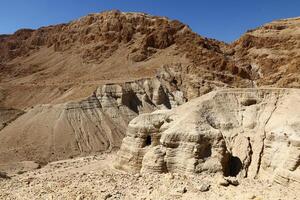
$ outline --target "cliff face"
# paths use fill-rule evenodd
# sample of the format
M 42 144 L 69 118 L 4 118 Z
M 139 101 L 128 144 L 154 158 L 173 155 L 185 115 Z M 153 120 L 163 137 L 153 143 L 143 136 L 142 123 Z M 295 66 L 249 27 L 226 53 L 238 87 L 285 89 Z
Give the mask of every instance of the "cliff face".
M 138 81 L 129 82 L 122 84 L 108 84 L 98 88 L 91 96 L 84 100 L 53 105 L 38 105 L 27 110 L 24 114 L 19 111 L 3 109 L 0 110 L 1 115 L 0 122 L 5 124 L 5 128 L 1 131 L 0 138 L 0 163 L 15 162 L 26 160 L 33 160 L 42 163 L 101 151 L 111 150 L 119 147 L 124 136 L 128 124 L 130 120 L 142 113 L 151 112 L 157 109 L 168 109 L 176 107 L 184 102 L 183 96 L 179 91 L 173 92 L 162 86 L 158 79 L 146 79 Z M 18 117 L 21 113 L 22 116 Z
M 300 94 L 298 90 L 288 89 L 230 89 L 210 93 L 171 110 L 161 111 L 156 111 L 150 114 L 143 114 L 131 121 L 119 152 L 116 167 L 129 171 L 146 173 L 163 172 L 220 174 L 226 176 L 236 176 L 240 178 L 248 177 L 253 178 L 270 179 L 285 185 L 300 185 L 299 166 L 299 148 L 300 136 L 298 131 L 300 123 L 298 113 Z
M 118 83 L 156 76 L 156 70 L 165 65 L 171 66 L 179 64 L 183 66 L 185 72 L 195 76 L 191 82 L 197 82 L 201 79 L 205 85 L 206 80 L 232 86 L 251 86 L 250 77 L 246 69 L 236 66 L 234 61 L 221 50 L 227 45 L 218 41 L 204 38 L 192 32 L 189 27 L 175 20 L 138 13 L 125 13 L 117 11 L 111 11 L 98 14 L 92 14 L 66 24 L 45 27 L 35 30 L 20 30 L 12 35 L 4 35 L 0 37 L 0 83 L 8 97 L 0 104 L 10 107 L 24 108 L 43 103 L 61 103 L 71 100 L 88 97 L 99 85 L 110 83 Z M 47 98 L 43 98 L 40 93 L 52 94 Z M 29 93 L 27 100 L 22 101 L 20 96 L 25 96 Z
M 246 67 L 252 72 L 252 78 L 255 82 L 257 86 L 270 85 L 281 87 L 295 87 L 299 88 L 299 78 L 300 54 L 300 18 L 293 18 L 289 19 L 284 19 L 272 22 L 256 29 L 250 30 L 238 40 L 231 44 L 234 53 L 233 56 L 239 65 Z

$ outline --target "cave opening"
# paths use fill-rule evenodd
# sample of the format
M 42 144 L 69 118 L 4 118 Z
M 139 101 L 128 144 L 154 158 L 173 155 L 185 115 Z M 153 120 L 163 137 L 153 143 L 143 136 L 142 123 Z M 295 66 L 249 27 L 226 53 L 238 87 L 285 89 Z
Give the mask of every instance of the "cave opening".
M 146 146 L 150 146 L 152 142 L 152 139 L 150 135 L 149 134 L 146 138 L 145 144 Z
M 171 84 L 177 85 L 178 81 L 174 78 L 171 82 L 173 83 Z
M 229 170 L 229 174 L 227 175 L 232 176 L 237 176 L 240 172 L 242 169 L 242 163 L 240 159 L 238 157 L 234 156 L 230 156 L 228 166 Z
M 250 106 L 256 104 L 257 104 L 257 100 L 255 99 L 248 99 L 244 100 L 241 104 L 244 106 Z

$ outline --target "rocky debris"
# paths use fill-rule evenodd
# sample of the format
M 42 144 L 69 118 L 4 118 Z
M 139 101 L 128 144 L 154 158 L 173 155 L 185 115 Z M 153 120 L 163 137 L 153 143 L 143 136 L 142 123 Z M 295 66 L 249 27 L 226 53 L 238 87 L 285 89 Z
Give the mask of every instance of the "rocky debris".
M 146 173 L 155 173 L 172 172 L 197 174 L 202 173 L 230 176 L 236 176 L 226 178 L 226 182 L 237 186 L 238 182 L 235 177 L 242 178 L 246 177 L 268 179 L 273 179 L 277 182 L 293 185 L 299 184 L 298 167 L 299 160 L 298 151 L 299 136 L 297 129 L 300 118 L 297 111 L 300 95 L 298 89 L 230 89 L 210 93 L 171 110 L 157 111 L 150 114 L 142 114 L 131 121 L 117 157 L 116 167 L 123 170 Z M 280 123 L 283 119 L 287 120 L 284 124 Z
M 244 179 L 238 187 L 219 187 L 214 185 L 214 177 L 210 177 L 205 175 L 190 176 L 174 173 L 174 179 L 168 179 L 169 174 L 148 174 L 137 179 L 134 175 L 115 170 L 111 165 L 115 155 L 114 153 L 104 154 L 53 162 L 38 170 L 15 176 L 10 179 L 0 179 L 0 199 L 14 199 L 18 200 L 25 199 L 50 199 L 48 198 L 57 199 L 123 199 L 127 200 L 136 199 L 157 199 L 159 200 L 172 199 L 264 199 L 268 200 L 275 199 L 296 199 L 299 195 L 297 190 L 277 184 L 275 184 L 270 187 L 268 182 L 251 179 Z M 211 186 L 207 192 L 199 192 L 198 187 L 203 183 L 210 183 Z M 176 192 L 176 189 L 185 187 L 187 191 L 183 193 Z M 83 172 L 87 175 L 82 176 Z M 27 180 L 31 183 L 28 185 Z
M 228 183 L 229 184 L 235 186 L 239 185 L 239 182 L 237 178 L 235 177 L 225 177 L 225 179 Z

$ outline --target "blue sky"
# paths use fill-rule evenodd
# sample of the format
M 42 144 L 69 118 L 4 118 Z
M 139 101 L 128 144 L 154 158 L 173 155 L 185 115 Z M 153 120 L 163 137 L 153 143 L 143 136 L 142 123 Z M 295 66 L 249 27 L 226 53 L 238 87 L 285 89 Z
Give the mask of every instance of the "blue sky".
M 200 0 L 1 0 L 0 9 L 0 34 L 12 33 L 18 29 L 23 28 L 37 28 L 41 26 L 66 22 L 91 13 L 100 12 L 105 10 L 118 9 L 122 11 L 141 12 L 145 12 L 153 15 L 166 16 L 172 19 L 177 19 L 187 24 L 196 32 L 203 36 L 225 41 L 230 42 L 236 39 L 247 30 L 261 25 L 276 19 L 300 16 L 300 0 L 208 0 L 204 1 Z

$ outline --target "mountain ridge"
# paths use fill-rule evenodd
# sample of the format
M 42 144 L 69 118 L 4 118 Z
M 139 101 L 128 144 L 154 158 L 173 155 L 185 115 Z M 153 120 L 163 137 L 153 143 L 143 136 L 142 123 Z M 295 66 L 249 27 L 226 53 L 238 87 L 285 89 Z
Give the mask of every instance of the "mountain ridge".
M 34 158 L 46 162 L 73 156 L 119 146 L 125 134 L 128 123 L 139 114 L 161 109 L 173 108 L 211 91 L 227 88 L 283 87 L 292 88 L 299 88 L 300 81 L 298 72 L 300 57 L 300 19 L 275 21 L 247 33 L 231 45 L 211 39 L 204 38 L 195 33 L 187 26 L 178 21 L 139 13 L 124 13 L 117 10 L 89 15 L 66 24 L 45 27 L 35 30 L 20 30 L 10 36 L 0 36 L 0 106 L 7 118 L 1 121 L 0 141 L 9 141 L 2 144 L 4 152 L 6 147 L 12 146 L 10 153 L 15 155 L 17 161 L 23 157 Z M 60 149 L 69 144 L 69 151 L 62 155 L 55 141 L 59 141 Z M 39 138 L 39 131 L 43 133 L 49 143 L 45 144 Z M 54 130 L 43 124 L 47 122 L 58 128 Z M 90 144 L 89 137 L 95 137 L 96 144 Z M 21 142 L 23 150 L 16 154 L 14 150 L 19 148 Z M 68 110 L 68 105 L 77 105 L 72 111 Z M 105 120 L 102 125 L 95 115 Z M 69 132 L 67 141 L 64 134 L 62 130 Z M 3 161 L 9 159 L 10 155 L 3 155 Z M 14 110 L 11 115 L 6 114 L 7 110 Z M 15 118 L 13 113 L 23 113 Z M 34 155 L 28 154 L 28 152 L 38 152 Z M 63 114 L 58 116 L 55 110 Z M 37 142 L 32 144 L 31 138 Z M 118 124 L 123 126 L 117 128 Z

